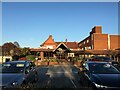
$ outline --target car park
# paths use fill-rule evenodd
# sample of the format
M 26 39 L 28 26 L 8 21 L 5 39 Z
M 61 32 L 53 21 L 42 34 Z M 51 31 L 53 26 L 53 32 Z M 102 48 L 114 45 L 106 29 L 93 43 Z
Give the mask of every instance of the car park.
M 100 88 L 98 89 L 105 88 L 109 89 L 107 88 L 114 90 L 112 89 L 117 89 L 119 90 L 120 88 L 120 71 L 119 71 L 112 65 L 107 62 L 94 62 L 96 61 L 92 62 L 94 61 L 90 62 L 92 61 L 87 61 L 83 69 L 82 68 L 82 72 L 81 74 L 77 73 L 79 74 L 79 79 L 78 79 L 82 86 L 83 85 L 84 87 L 88 87 L 96 90 L 96 89 Z
M 37 79 L 37 69 L 33 62 L 32 61 L 24 60 L 19 60 L 17 61 L 12 61 L 6 62 L 2 64 L 2 71 L 0 73 L 0 77 L 2 77 L 2 82 L 0 84 L 1 87 L 4 88 L 12 88 L 17 87 L 19 88 L 29 83 L 32 83 L 36 81 Z
M 92 56 L 91 58 L 87 59 L 87 61 L 91 61 L 104 62 L 108 62 L 118 68 L 118 62 L 114 60 L 113 61 L 110 57 L 104 56 Z

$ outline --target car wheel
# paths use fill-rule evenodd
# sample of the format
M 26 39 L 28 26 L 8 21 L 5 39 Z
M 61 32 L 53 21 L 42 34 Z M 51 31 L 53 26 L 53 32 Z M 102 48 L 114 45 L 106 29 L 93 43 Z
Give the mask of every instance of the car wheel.
M 29 82 L 30 83 L 26 83 L 25 80 L 21 86 L 21 89 L 24 90 L 22 89 L 27 89 L 32 88 L 33 85 Z
M 20 88 L 22 89 L 26 89 L 27 87 L 27 85 L 25 81 L 24 80 Z
M 90 83 L 90 87 L 89 85 L 90 89 L 91 90 L 97 90 L 97 89 L 93 83 Z
M 34 83 L 36 83 L 38 79 L 38 76 L 36 72 L 33 82 Z

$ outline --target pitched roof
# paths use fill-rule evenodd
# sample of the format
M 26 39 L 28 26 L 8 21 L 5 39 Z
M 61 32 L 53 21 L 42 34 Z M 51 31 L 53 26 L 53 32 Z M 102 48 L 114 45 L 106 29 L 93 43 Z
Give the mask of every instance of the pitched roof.
M 79 47 L 78 48 L 78 43 L 76 42 L 66 42 L 68 41 L 64 42 L 54 42 L 54 38 L 53 40 L 52 35 L 49 35 L 48 39 L 43 43 L 39 46 L 50 45 L 55 45 L 57 47 L 60 43 L 64 43 L 67 47 L 67 48 L 72 49 L 78 49 Z
M 58 44 L 54 50 L 54 51 L 58 49 L 58 46 L 59 48 L 62 44 L 67 50 L 69 48 L 65 45 L 66 44 L 62 42 Z
M 77 49 L 78 47 L 78 43 L 76 42 L 62 42 L 63 43 L 69 48 L 72 49 Z M 61 42 L 55 42 L 58 46 Z
M 39 46 L 50 45 L 56 45 L 56 42 L 55 44 L 53 37 L 52 39 L 52 35 L 49 35 L 48 39 L 43 43 Z

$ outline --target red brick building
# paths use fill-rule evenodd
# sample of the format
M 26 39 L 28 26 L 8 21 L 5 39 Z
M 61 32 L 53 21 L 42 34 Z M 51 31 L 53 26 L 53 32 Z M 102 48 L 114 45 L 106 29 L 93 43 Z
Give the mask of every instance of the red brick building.
M 75 56 L 75 52 L 79 51 L 78 43 L 76 42 L 68 42 L 67 40 L 64 42 L 55 42 L 52 36 L 53 35 L 49 35 L 48 39 L 43 43 L 40 45 L 40 48 L 36 48 L 35 50 L 35 48 L 31 48 L 31 51 L 34 52 L 40 52 L 40 58 L 41 60 L 45 59 L 49 57 L 50 58 L 60 58 L 65 59 L 69 57 L 74 57 Z
M 67 38 L 65 42 L 55 42 L 52 36 L 53 35 L 49 35 L 49 36 L 46 41 L 41 44 L 39 48 L 31 48 L 31 52 L 35 54 L 39 52 L 39 59 L 44 60 L 42 59 L 51 58 L 67 59 L 69 57 L 73 57 L 81 55 L 88 55 L 86 56 L 93 55 L 105 55 L 110 54 L 108 55 L 113 55 L 113 54 L 118 56 L 119 54 L 120 56 L 119 50 L 115 50 L 119 48 L 120 48 L 120 42 L 117 41 L 120 39 L 120 35 L 115 35 L 103 34 L 102 31 L 102 27 L 100 26 L 95 26 L 89 34 L 89 36 L 84 39 L 78 43 L 79 42 L 69 42 L 68 43 Z
M 78 44 L 80 48 L 80 49 L 85 50 L 114 50 L 118 48 L 120 48 L 120 42 L 117 41 L 120 40 L 120 35 L 115 35 L 103 34 L 102 31 L 102 27 L 100 26 L 95 26 L 90 33 L 90 35 L 86 38 L 79 42 Z
M 120 50 L 117 50 L 120 48 L 120 44 L 119 39 L 120 41 L 120 35 L 115 35 L 103 34 L 102 31 L 102 27 L 100 26 L 95 26 L 89 34 L 90 35 L 78 43 L 78 45 L 81 50 L 78 52 L 77 52 L 80 56 L 80 54 L 84 54 L 88 56 L 89 55 L 108 55 L 112 57 L 114 57 L 112 58 L 118 61 L 120 58 Z

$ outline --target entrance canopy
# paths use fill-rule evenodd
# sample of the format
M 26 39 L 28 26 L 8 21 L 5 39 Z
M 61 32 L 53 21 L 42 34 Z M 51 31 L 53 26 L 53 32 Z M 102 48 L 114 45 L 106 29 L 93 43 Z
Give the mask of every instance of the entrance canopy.
M 54 52 L 70 52 L 70 50 L 64 43 L 60 43 L 53 51 Z

